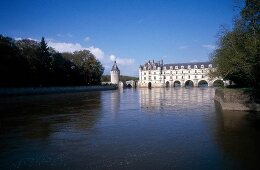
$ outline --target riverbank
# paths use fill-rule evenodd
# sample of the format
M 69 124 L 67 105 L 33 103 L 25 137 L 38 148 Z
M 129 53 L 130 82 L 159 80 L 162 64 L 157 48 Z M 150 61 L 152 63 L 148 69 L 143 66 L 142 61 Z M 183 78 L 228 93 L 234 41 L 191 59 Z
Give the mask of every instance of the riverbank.
M 112 85 L 109 85 L 105 86 L 86 86 L 60 87 L 33 87 L 27 88 L 29 87 L 21 88 L 0 88 L 0 96 L 14 96 L 31 95 L 45 94 L 60 93 L 81 92 L 94 91 L 117 90 L 117 86 Z
M 259 97 L 256 90 L 248 89 L 241 89 L 223 88 L 217 88 L 215 92 L 215 98 L 214 96 L 215 101 L 219 102 L 222 108 L 222 110 L 227 110 L 246 111 L 255 111 L 259 112 L 260 110 L 260 102 Z

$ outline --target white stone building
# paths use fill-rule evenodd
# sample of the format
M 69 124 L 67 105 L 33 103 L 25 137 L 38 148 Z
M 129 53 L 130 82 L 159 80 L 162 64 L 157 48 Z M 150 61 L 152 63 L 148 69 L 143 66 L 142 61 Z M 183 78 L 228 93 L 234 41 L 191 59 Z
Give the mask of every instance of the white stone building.
M 183 87 L 188 85 L 193 86 L 197 86 L 204 85 L 213 86 L 213 84 L 217 82 L 220 83 L 225 83 L 220 79 L 211 79 L 208 75 L 209 71 L 213 69 L 213 64 L 209 62 L 184 63 L 168 64 L 163 64 L 163 61 L 154 62 L 154 59 L 153 61 L 149 61 L 143 65 L 142 64 L 139 68 L 139 79 L 138 86 L 141 87 L 172 87 L 179 86 Z
M 116 61 L 114 61 L 114 63 L 110 72 L 111 78 L 111 83 L 114 84 L 119 85 L 119 84 L 120 71 L 116 63 Z

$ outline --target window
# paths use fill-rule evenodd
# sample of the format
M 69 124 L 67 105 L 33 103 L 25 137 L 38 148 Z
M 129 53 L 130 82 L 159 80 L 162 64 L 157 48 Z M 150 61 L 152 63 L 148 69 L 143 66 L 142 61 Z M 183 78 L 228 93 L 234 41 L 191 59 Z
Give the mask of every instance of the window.
M 144 80 L 146 80 L 146 77 L 144 77 Z
M 203 74 L 203 69 L 202 72 Z
M 197 73 L 197 70 L 195 70 L 195 73 Z
M 177 75 L 176 78 L 177 80 Z
M 204 65 L 201 65 L 201 68 L 204 68 Z
M 182 78 L 183 80 L 183 75 Z
M 154 80 L 156 80 L 156 76 L 154 76 Z
M 170 76 L 170 79 L 172 79 L 172 76 Z
M 170 69 L 173 69 L 172 65 L 171 67 L 170 65 Z
M 172 74 L 172 71 L 170 71 L 170 74 Z
M 190 79 L 190 76 L 187 77 Z
M 192 66 L 188 65 L 188 69 L 192 68 L 190 67 Z
M 183 67 L 185 66 L 181 66 L 181 69 L 185 68 Z
M 156 72 L 153 73 L 156 74 Z
M 190 73 L 190 71 L 187 72 Z
M 177 75 L 177 70 L 176 73 Z
M 146 75 L 145 71 L 144 74 L 145 75 Z
M 178 66 L 175 66 L 175 69 L 178 69 Z
M 202 78 L 204 78 L 204 75 L 202 75 Z
M 194 65 L 194 68 L 197 69 L 197 65 Z
M 197 78 L 196 74 L 195 77 L 196 78 Z
M 183 75 L 183 70 L 182 73 Z
M 150 70 L 148 74 L 151 74 Z

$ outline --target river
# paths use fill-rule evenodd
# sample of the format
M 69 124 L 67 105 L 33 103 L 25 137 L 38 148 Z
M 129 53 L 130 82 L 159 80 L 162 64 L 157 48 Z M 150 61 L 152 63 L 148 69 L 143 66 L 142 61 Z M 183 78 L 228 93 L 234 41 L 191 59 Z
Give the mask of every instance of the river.
M 259 117 L 256 113 L 240 112 L 223 112 L 214 101 L 214 88 L 156 88 L 152 89 L 131 89 L 73 93 L 29 96 L 10 97 L 0 98 L 0 169 L 125 169 L 218 169 L 259 169 L 260 149 L 260 126 Z

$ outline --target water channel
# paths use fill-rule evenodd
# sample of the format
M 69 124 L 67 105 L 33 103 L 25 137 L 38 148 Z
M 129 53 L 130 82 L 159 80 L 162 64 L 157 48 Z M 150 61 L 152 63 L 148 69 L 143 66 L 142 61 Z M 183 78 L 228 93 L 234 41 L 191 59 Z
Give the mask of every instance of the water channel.
M 156 88 L 152 89 L 129 89 L 108 91 L 60 94 L 0 98 L 0 169 L 125 169 L 242 169 L 259 169 L 260 151 L 260 128 L 258 119 L 255 113 L 239 112 L 223 112 L 214 101 L 214 88 Z

